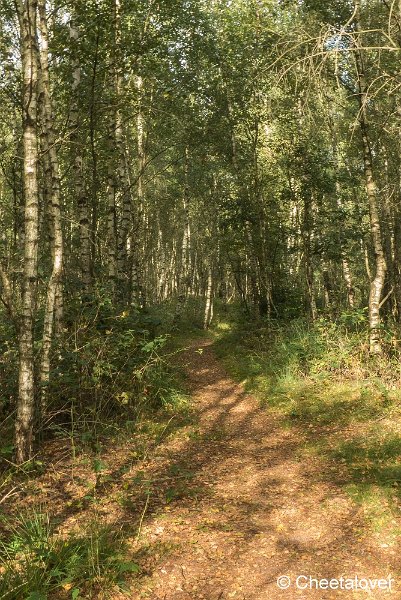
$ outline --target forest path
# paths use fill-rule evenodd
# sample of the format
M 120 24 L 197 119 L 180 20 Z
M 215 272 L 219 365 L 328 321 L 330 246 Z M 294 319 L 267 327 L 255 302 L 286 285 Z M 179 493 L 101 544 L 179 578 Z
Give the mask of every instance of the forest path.
M 384 578 L 393 573 L 400 558 L 382 548 L 372 546 L 364 535 L 364 520 L 360 510 L 322 470 L 324 466 L 316 456 L 306 457 L 300 453 L 300 438 L 296 431 L 285 427 L 278 417 L 270 413 L 228 376 L 215 356 L 209 340 L 194 341 L 180 358 L 187 374 L 189 387 L 199 419 L 199 429 L 184 445 L 170 456 L 176 468 L 169 471 L 177 476 L 171 492 L 171 501 L 164 511 L 145 518 L 140 543 L 161 549 L 160 560 L 140 582 L 134 597 L 156 600 L 249 600 L 359 598 L 401 597 L 401 591 L 371 591 L 298 589 L 294 582 L 298 575 L 310 575 L 315 578 L 363 577 Z M 277 578 L 283 575 L 290 577 L 292 586 L 285 590 L 278 589 Z M 170 549 L 164 558 L 163 549 Z

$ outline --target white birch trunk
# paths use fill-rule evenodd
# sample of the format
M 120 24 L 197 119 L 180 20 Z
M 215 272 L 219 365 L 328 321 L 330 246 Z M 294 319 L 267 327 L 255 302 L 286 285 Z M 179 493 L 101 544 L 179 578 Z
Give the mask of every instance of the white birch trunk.
M 208 274 L 206 294 L 206 298 L 205 307 L 203 328 L 208 329 L 210 325 L 212 319 L 213 313 L 213 304 L 212 293 L 213 285 L 212 268 L 210 264 L 208 267 Z
M 22 296 L 22 312 L 20 322 L 19 349 L 19 374 L 17 412 L 15 433 L 16 463 L 22 463 L 30 458 L 32 450 L 35 403 L 34 366 L 34 348 L 33 329 L 35 310 L 35 298 L 37 279 L 39 206 L 38 177 L 38 142 L 37 119 L 38 69 L 38 50 L 36 32 L 36 18 L 37 5 L 36 0 L 18 0 L 17 7 L 20 26 L 23 86 L 23 171 L 25 202 L 24 220 L 25 224 L 23 285 Z
M 359 22 L 360 12 L 360 0 L 355 0 L 356 23 L 355 28 L 358 35 L 357 43 L 356 60 L 359 108 L 359 123 L 361 132 L 363 151 L 363 157 L 366 187 L 369 205 L 370 227 L 375 259 L 375 273 L 370 285 L 369 306 L 369 326 L 370 332 L 369 336 L 370 350 L 371 354 L 380 354 L 382 350 L 380 338 L 380 303 L 387 268 L 383 246 L 380 223 L 376 182 L 374 178 L 366 109 L 368 97 L 367 88 L 362 51 L 360 47 L 360 26 Z
M 45 178 L 48 183 L 48 210 L 51 221 L 52 234 L 52 256 L 53 264 L 52 271 L 48 285 L 45 308 L 40 376 L 42 391 L 41 407 L 42 417 L 46 410 L 47 396 L 46 392 L 50 373 L 50 353 L 55 323 L 56 309 L 58 304 L 57 314 L 61 319 L 62 311 L 62 286 L 63 250 L 63 238 L 61 222 L 60 191 L 59 169 L 57 156 L 49 75 L 48 60 L 48 37 L 46 7 L 45 0 L 39 0 L 40 39 L 41 43 L 40 58 L 40 91 L 39 102 L 42 118 L 42 143 L 45 162 Z
M 82 149 L 80 144 L 79 127 L 80 123 L 79 114 L 79 98 L 81 82 L 81 70 L 77 44 L 80 33 L 72 17 L 69 27 L 69 35 L 74 53 L 73 66 L 72 99 L 70 115 L 70 123 L 71 135 L 70 137 L 72 161 L 74 165 L 73 173 L 75 198 L 78 208 L 79 230 L 79 264 L 82 288 L 82 294 L 83 298 L 87 299 L 92 296 L 91 242 L 90 239 L 90 214 L 87 193 L 84 179 Z

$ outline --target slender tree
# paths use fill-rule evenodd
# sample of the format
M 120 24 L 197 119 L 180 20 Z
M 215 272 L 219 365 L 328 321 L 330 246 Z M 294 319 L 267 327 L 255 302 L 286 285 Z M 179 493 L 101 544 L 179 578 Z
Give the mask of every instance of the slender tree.
M 35 301 L 38 271 L 38 236 L 39 214 L 38 161 L 38 111 L 39 59 L 37 33 L 37 0 L 17 1 L 17 12 L 20 26 L 23 97 L 23 172 L 25 207 L 25 227 L 23 260 L 24 264 L 22 296 L 22 311 L 20 320 L 19 349 L 20 360 L 19 369 L 19 389 L 17 409 L 15 440 L 16 460 L 20 464 L 30 458 L 32 450 L 35 407 L 34 360 L 34 347 L 33 330 L 35 311 Z

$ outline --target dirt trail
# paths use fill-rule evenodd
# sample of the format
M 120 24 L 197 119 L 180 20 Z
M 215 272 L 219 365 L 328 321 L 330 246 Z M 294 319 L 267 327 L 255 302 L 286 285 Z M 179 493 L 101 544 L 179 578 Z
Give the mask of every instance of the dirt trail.
M 301 458 L 301 440 L 296 431 L 287 429 L 253 398 L 245 394 L 242 387 L 229 378 L 215 357 L 208 341 L 196 341 L 183 357 L 191 391 L 199 416 L 199 434 L 180 450 L 179 467 L 183 473 L 191 473 L 190 490 L 171 502 L 166 512 L 156 513 L 144 520 L 142 543 L 174 547 L 174 551 L 160 561 L 143 581 L 133 598 L 149 598 L 153 600 L 229 600 L 324 599 L 339 598 L 377 599 L 390 597 L 401 598 L 401 581 L 393 583 L 393 591 L 370 591 L 297 589 L 294 582 L 298 575 L 326 578 L 355 577 L 385 578 L 392 574 L 396 581 L 400 565 L 399 551 L 374 545 L 366 532 L 363 516 L 356 505 L 324 473 L 319 458 Z M 285 590 L 278 589 L 277 578 L 282 575 L 290 576 L 291 586 Z

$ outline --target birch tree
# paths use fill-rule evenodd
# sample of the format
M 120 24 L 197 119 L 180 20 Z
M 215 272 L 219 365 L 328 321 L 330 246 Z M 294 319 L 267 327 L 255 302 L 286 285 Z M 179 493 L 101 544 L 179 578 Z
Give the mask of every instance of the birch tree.
M 383 247 L 378 203 L 377 186 L 373 170 L 373 162 L 369 134 L 369 129 L 367 113 L 368 92 L 363 55 L 361 49 L 362 42 L 360 20 L 360 0 L 355 0 L 355 15 L 356 49 L 355 56 L 358 90 L 359 112 L 359 122 L 362 140 L 364 169 L 367 195 L 369 204 L 370 226 L 375 258 L 375 271 L 370 285 L 369 306 L 370 353 L 375 354 L 381 353 L 380 332 L 380 302 L 386 274 L 386 262 Z
M 49 383 L 50 369 L 50 354 L 55 322 L 61 327 L 63 295 L 62 288 L 63 248 L 63 236 L 61 218 L 59 168 L 54 127 L 54 122 L 50 83 L 48 59 L 48 32 L 46 8 L 45 0 L 39 0 L 38 6 L 39 12 L 40 38 L 41 46 L 40 55 L 39 105 L 42 118 L 42 149 L 45 167 L 45 176 L 47 191 L 47 208 L 50 221 L 51 237 L 51 251 L 53 264 L 48 286 L 45 306 L 40 377 L 42 388 L 42 397 L 41 410 L 43 416 L 46 411 L 46 389 Z
M 25 211 L 24 218 L 25 228 L 23 258 L 24 262 L 22 296 L 22 308 L 20 320 L 19 345 L 20 360 L 17 411 L 15 435 L 16 461 L 22 463 L 31 457 L 33 438 L 33 430 L 35 410 L 34 355 L 33 325 L 36 312 L 36 291 L 38 271 L 38 235 L 39 213 L 38 164 L 38 111 L 39 59 L 37 33 L 37 0 L 17 1 L 17 12 L 20 26 L 23 98 L 23 172 Z

